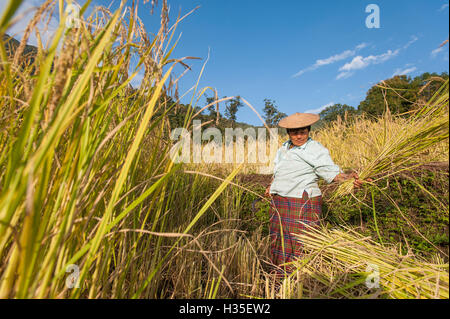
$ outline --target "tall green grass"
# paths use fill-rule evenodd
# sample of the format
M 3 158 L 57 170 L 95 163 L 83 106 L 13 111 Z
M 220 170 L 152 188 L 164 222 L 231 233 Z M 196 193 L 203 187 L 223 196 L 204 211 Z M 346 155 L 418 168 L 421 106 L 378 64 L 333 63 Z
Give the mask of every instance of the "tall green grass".
M 62 297 L 157 297 L 153 282 L 171 255 L 170 251 L 193 239 L 189 232 L 239 169 L 234 171 L 199 209 L 188 224 L 180 223 L 178 232 L 168 231 L 168 215 L 179 190 L 174 181 L 180 167 L 169 160 L 169 145 L 163 141 L 168 135 L 167 112 L 177 106 L 164 103 L 163 93 L 171 89 L 170 76 L 175 65 L 182 60 L 170 59 L 174 45 L 171 41 L 181 17 L 170 29 L 167 24 L 167 7 L 164 2 L 160 30 L 153 36 L 148 34 L 136 14 L 137 8 L 125 8 L 123 2 L 117 12 L 110 12 L 105 8 L 99 8 L 76 28 L 65 28 L 66 15 L 60 10 L 60 24 L 47 49 L 39 48 L 33 72 L 31 68 L 21 69 L 13 63 L 21 57 L 6 57 L 5 43 L 1 44 L 3 71 L 0 76 L 0 84 L 2 111 L 1 144 L 0 249 L 0 296 L 25 298 Z M 72 289 L 65 281 L 71 264 L 78 267 L 80 288 Z M 0 27 L 3 33 L 17 7 L 18 1 L 11 1 Z M 138 90 L 132 90 L 129 84 L 142 67 L 146 70 L 144 78 Z M 49 1 L 36 12 L 36 21 L 52 8 Z M 130 59 L 138 57 L 137 68 L 129 75 Z M 193 114 L 188 114 L 184 122 L 189 123 Z M 218 278 L 222 279 L 221 270 L 217 268 Z M 89 1 L 80 13 L 86 11 Z M 164 245 L 172 246 L 168 251 Z

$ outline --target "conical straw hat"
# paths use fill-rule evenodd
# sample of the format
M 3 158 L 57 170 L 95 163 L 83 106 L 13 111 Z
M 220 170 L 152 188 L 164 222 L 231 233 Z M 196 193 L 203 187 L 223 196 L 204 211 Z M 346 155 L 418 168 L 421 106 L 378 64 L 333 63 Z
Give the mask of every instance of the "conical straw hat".
M 296 113 L 284 118 L 280 121 L 278 125 L 281 127 L 286 128 L 300 128 L 309 126 L 313 124 L 319 120 L 320 116 L 316 114 L 308 113 Z

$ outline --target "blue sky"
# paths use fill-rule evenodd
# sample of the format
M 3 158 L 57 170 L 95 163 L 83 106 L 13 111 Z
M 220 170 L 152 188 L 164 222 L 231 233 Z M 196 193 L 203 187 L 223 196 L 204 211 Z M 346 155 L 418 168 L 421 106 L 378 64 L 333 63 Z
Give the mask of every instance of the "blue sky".
M 209 52 L 209 59 L 200 80 L 200 87 L 210 86 L 217 89 L 220 97 L 238 95 L 242 96 L 258 110 L 262 111 L 264 98 L 273 99 L 281 112 L 289 114 L 300 112 L 318 112 L 328 104 L 343 103 L 357 107 L 371 86 L 396 74 L 406 74 L 413 77 L 425 72 L 449 72 L 449 53 L 448 44 L 439 49 L 440 44 L 448 38 L 449 9 L 447 0 L 430 0 L 362 1 L 358 0 L 324 1 L 211 0 L 169 0 L 170 10 L 170 22 L 174 22 L 180 10 L 182 15 L 199 5 L 198 10 L 184 20 L 177 30 L 177 35 L 181 34 L 180 41 L 172 57 L 196 56 L 203 59 L 189 62 L 193 69 L 180 81 L 180 93 L 194 86 Z M 141 0 L 139 14 L 149 32 L 157 31 L 161 0 L 154 16 L 150 16 L 150 3 L 144 5 Z M 368 4 L 377 4 L 380 10 L 380 28 L 366 28 L 366 19 L 371 13 L 365 13 Z M 260 126 L 260 121 L 247 106 L 238 111 L 238 120 Z M 110 1 L 98 0 L 94 3 L 108 5 Z M 43 2 L 39 0 L 27 0 L 27 4 Z M 117 7 L 120 1 L 115 1 L 111 7 Z M 188 103 L 190 98 L 186 97 L 182 102 Z M 205 105 L 202 99 L 198 105 Z

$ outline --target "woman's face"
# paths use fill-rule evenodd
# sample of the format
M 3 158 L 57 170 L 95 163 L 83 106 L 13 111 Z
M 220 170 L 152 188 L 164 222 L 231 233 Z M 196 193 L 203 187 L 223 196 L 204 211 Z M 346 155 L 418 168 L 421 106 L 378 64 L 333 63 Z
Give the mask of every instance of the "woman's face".
M 304 144 L 305 144 L 308 139 L 309 135 L 309 129 L 305 127 L 305 128 L 288 129 L 288 132 L 290 139 L 295 146 L 300 146 Z

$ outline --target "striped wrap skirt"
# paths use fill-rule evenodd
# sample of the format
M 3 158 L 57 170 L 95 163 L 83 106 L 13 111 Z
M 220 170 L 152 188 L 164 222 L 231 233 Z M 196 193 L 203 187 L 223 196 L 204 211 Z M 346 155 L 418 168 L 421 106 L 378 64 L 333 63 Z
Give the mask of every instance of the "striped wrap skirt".
M 293 234 L 301 234 L 306 228 L 304 224 L 312 226 L 318 226 L 321 217 L 322 205 L 322 196 L 308 198 L 308 195 L 305 190 L 302 198 L 283 197 L 276 194 L 272 196 L 272 203 L 270 211 L 270 231 L 271 247 L 272 263 L 278 266 L 284 263 L 293 261 L 302 255 L 302 244 L 298 237 Z

